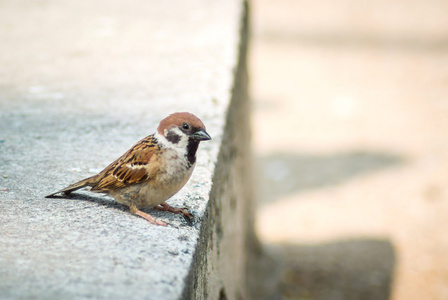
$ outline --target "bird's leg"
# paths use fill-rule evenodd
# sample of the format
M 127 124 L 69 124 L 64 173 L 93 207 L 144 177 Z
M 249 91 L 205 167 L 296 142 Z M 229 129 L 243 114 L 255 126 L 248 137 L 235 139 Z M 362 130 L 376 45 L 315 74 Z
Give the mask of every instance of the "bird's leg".
M 139 216 L 143 218 L 152 224 L 156 225 L 167 226 L 167 225 L 165 222 L 158 220 L 149 214 L 146 213 L 139 210 L 136 206 L 132 205 L 129 207 L 131 212 L 132 213 Z
M 168 204 L 164 202 L 165 203 L 160 204 L 160 206 L 157 206 L 153 207 L 154 209 L 164 211 L 168 211 L 173 213 L 177 213 L 177 214 L 181 213 L 185 216 L 191 219 L 192 217 L 193 219 L 193 215 L 191 214 L 186 210 L 182 208 L 177 208 L 173 207 Z

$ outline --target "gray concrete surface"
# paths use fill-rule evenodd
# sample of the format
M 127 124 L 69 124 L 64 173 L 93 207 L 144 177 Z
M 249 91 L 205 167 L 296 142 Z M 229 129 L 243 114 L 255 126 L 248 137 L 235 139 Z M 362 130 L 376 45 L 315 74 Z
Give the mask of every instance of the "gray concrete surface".
M 209 193 L 216 182 L 212 181 L 224 133 L 238 59 L 239 32 L 243 7 L 240 1 L 132 1 L 78 1 L 74 2 L 11 0 L 0 2 L 0 169 L 0 298 L 71 299 L 93 298 L 100 299 L 174 299 L 188 296 L 186 283 L 194 285 L 197 268 L 193 261 L 200 235 L 208 235 L 203 231 L 216 225 L 202 223 L 207 208 L 216 206 L 209 203 Z M 202 118 L 213 140 L 200 146 L 197 167 L 191 179 L 184 189 L 167 202 L 172 205 L 188 207 L 196 217 L 194 224 L 189 224 L 180 216 L 162 212 L 150 212 L 171 226 L 158 227 L 130 214 L 126 209 L 104 196 L 79 191 L 75 199 L 46 199 L 42 197 L 77 180 L 96 173 L 140 139 L 154 131 L 160 119 L 174 111 L 189 111 Z M 218 274 L 216 287 L 206 289 L 208 294 L 217 298 L 226 285 Z M 242 230 L 238 229 L 229 236 L 242 235 Z M 234 293 L 227 292 L 228 299 L 234 299 Z

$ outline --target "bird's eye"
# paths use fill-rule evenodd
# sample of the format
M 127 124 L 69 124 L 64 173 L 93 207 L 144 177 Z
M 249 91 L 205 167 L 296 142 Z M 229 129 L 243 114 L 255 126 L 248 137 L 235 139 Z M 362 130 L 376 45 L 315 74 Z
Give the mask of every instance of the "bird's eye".
M 186 123 L 183 123 L 182 126 L 182 128 L 186 130 L 190 129 L 190 125 Z

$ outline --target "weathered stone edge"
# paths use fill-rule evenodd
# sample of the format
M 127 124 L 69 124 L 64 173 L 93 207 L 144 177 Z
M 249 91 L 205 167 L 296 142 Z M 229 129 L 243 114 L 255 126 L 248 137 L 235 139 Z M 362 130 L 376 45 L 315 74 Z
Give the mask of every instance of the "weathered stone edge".
M 252 176 L 252 158 L 250 138 L 250 106 L 248 92 L 247 54 L 249 38 L 249 1 L 244 1 L 241 15 L 239 48 L 230 103 L 227 113 L 223 138 L 213 176 L 213 184 L 200 231 L 200 235 L 182 297 L 184 299 L 248 299 L 247 284 L 247 257 L 252 249 L 256 248 L 257 241 L 254 232 L 254 213 L 253 208 L 254 202 Z

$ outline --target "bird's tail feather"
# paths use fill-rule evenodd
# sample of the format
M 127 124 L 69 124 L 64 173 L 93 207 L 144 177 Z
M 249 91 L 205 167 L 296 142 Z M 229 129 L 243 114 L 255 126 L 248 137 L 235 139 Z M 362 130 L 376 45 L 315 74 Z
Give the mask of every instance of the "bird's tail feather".
M 87 186 L 91 186 L 95 184 L 97 175 L 90 177 L 70 185 L 63 189 L 49 195 L 45 196 L 45 198 L 50 198 L 60 193 L 63 194 L 68 195 L 72 192 L 76 190 L 80 189 Z

